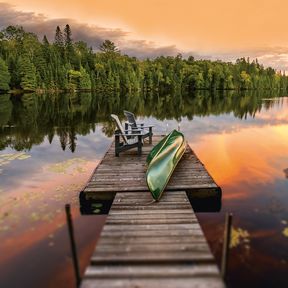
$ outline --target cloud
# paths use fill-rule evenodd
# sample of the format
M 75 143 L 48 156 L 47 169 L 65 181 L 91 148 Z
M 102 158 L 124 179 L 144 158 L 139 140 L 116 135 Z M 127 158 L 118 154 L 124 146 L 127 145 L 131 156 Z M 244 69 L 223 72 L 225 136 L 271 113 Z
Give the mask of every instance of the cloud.
M 80 23 L 73 19 L 66 18 L 50 19 L 43 14 L 37 14 L 33 12 L 25 12 L 16 10 L 15 7 L 7 3 L 0 3 L 0 30 L 10 25 L 20 25 L 24 27 L 26 31 L 34 32 L 41 40 L 45 33 L 49 41 L 53 41 L 56 27 L 59 26 L 64 30 L 65 25 L 69 24 L 72 30 L 72 34 L 74 41 L 83 40 L 96 51 L 100 45 L 104 40 L 108 39 L 114 42 L 120 49 L 122 53 L 142 59 L 147 58 L 152 58 L 163 55 L 166 56 L 170 55 L 174 56 L 181 52 L 184 58 L 193 55 L 196 59 L 221 60 L 234 62 L 237 58 L 244 57 L 250 57 L 251 60 L 258 58 L 259 62 L 267 67 L 270 66 L 278 70 L 283 70 L 288 72 L 288 47 L 258 47 L 241 51 L 229 51 L 229 48 L 225 51 L 216 51 L 204 54 L 203 52 L 194 50 L 188 51 L 183 51 L 175 45 L 161 46 L 154 42 L 143 40 L 139 40 L 133 39 L 129 31 L 125 31 L 121 29 L 114 29 Z
M 249 57 L 251 61 L 257 59 L 259 63 L 264 65 L 266 67 L 273 67 L 274 69 L 288 72 L 288 47 L 281 47 L 275 46 L 277 47 L 257 47 L 253 49 L 250 49 L 239 51 L 216 52 L 210 55 L 201 55 L 200 57 L 207 59 L 214 60 L 221 60 L 235 62 L 236 59 L 243 57 L 247 58 Z
M 114 42 L 124 54 L 141 58 L 153 57 L 163 55 L 175 55 L 180 52 L 173 46 L 158 46 L 153 42 L 142 40 L 134 40 L 128 39 L 130 34 L 128 31 L 124 31 L 121 29 L 114 29 L 101 27 L 94 25 L 89 25 L 84 23 L 80 23 L 73 19 L 66 18 L 48 19 L 45 15 L 28 12 L 17 11 L 12 5 L 5 3 L 0 3 L 0 28 L 1 30 L 10 25 L 22 25 L 26 31 L 32 32 L 38 35 L 39 39 L 42 39 L 45 34 L 49 41 L 53 41 L 57 25 L 63 30 L 66 24 L 69 24 L 71 28 L 74 41 L 78 41 L 80 40 L 84 41 L 96 51 L 100 45 L 104 40 L 108 39 Z

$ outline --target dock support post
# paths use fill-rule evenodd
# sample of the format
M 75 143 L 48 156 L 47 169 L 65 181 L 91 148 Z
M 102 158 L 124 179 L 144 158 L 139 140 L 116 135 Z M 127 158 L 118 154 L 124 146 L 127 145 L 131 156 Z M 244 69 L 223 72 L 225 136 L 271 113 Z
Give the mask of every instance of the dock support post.
M 77 255 L 77 251 L 75 242 L 73 224 L 71 214 L 71 209 L 70 204 L 66 204 L 65 206 L 66 216 L 68 228 L 69 235 L 73 262 L 75 275 L 76 281 L 76 287 L 79 287 L 81 282 L 81 279 L 79 269 L 78 259 Z
M 228 262 L 229 254 L 229 248 L 231 235 L 232 219 L 232 213 L 226 213 L 225 220 L 224 238 L 223 245 L 222 253 L 221 270 L 221 274 L 223 279 L 225 279 L 226 275 Z

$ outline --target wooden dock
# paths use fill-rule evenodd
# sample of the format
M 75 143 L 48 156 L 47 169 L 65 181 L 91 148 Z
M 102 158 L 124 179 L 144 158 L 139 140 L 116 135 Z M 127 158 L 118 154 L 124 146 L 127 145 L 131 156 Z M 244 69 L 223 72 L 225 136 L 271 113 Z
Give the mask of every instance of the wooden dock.
M 206 240 L 188 199 L 186 192 L 199 194 L 199 197 L 221 193 L 221 189 L 217 185 L 189 146 L 174 172 L 174 173 L 160 202 L 151 203 L 152 198 L 145 182 L 145 160 L 152 146 L 145 143 L 142 155 L 137 157 L 137 151 L 131 150 L 121 154 L 119 158 L 114 157 L 114 149 L 112 145 L 95 171 L 84 191 L 88 196 L 92 194 L 100 195 L 117 192 L 90 264 L 86 270 L 81 284 L 81 288 L 128 287 L 134 288 L 189 287 L 225 287 Z M 160 137 L 153 137 L 154 143 L 159 141 Z
M 108 192 L 140 192 L 147 191 L 147 186 L 145 178 L 146 166 L 146 157 L 151 150 L 153 145 L 159 142 L 162 136 L 153 136 L 153 141 L 152 145 L 146 144 L 143 147 L 142 155 L 138 157 L 136 149 L 127 151 L 120 154 L 120 157 L 115 157 L 114 148 L 113 143 L 111 146 L 94 172 L 94 173 L 84 190 L 84 194 L 90 194 Z M 187 192 L 192 192 L 200 197 L 209 195 L 210 196 L 215 196 L 221 194 L 221 189 L 215 182 L 204 166 L 192 150 L 188 144 L 186 150 L 181 160 L 177 166 L 165 190 L 166 191 L 176 191 L 183 190 Z

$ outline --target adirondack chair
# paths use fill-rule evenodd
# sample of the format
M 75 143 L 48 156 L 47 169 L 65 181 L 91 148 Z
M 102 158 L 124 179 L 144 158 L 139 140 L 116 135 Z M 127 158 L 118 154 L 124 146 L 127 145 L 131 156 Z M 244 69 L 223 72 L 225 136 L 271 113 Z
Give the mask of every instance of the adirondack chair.
M 114 133 L 115 137 L 115 156 L 118 157 L 120 152 L 124 151 L 137 147 L 138 149 L 138 155 L 141 155 L 142 151 L 142 147 L 143 143 L 142 142 L 144 134 L 143 135 L 143 130 L 134 130 L 128 129 L 124 130 L 122 125 L 117 115 L 113 114 L 111 114 L 112 119 L 114 120 L 117 128 Z M 122 141 L 120 139 L 121 137 Z
M 152 144 L 152 138 L 153 134 L 152 129 L 154 126 L 155 125 L 144 126 L 144 123 L 137 123 L 135 119 L 135 115 L 131 112 L 124 110 L 124 113 L 126 117 L 128 122 L 125 123 L 125 128 L 127 131 L 129 127 L 133 130 L 139 130 L 139 129 L 143 130 L 145 135 L 143 138 L 149 137 L 149 144 Z M 150 130 L 145 130 L 148 128 Z

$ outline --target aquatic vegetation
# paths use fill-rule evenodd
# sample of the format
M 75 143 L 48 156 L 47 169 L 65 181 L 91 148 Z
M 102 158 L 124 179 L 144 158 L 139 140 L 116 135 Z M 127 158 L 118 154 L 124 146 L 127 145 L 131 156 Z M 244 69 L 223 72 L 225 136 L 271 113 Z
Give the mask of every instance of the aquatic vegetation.
M 77 173 L 82 173 L 86 172 L 86 169 L 82 165 L 86 164 L 87 161 L 81 158 L 73 158 L 65 161 L 53 164 L 48 167 L 48 171 L 51 172 L 60 174 Z
M 92 203 L 91 206 L 93 209 L 93 213 L 96 214 L 100 213 L 101 211 L 102 206 L 103 208 L 103 204 L 101 203 Z
M 287 179 L 288 177 L 288 168 L 287 168 L 283 170 L 286 177 Z
M 286 237 L 288 237 L 288 227 L 287 227 L 283 229 L 282 234 Z
M 248 245 L 250 242 L 250 235 L 248 231 L 241 228 L 236 228 L 232 227 L 231 233 L 230 248 L 235 248 L 240 245 L 243 244 L 244 244 L 247 249 L 250 246 Z
M 1 167 L 2 167 L 11 163 L 12 161 L 17 160 L 25 160 L 31 157 L 31 155 L 29 155 L 23 152 L 19 152 L 21 153 L 14 153 L 0 154 L 0 173 L 1 174 L 3 170 Z

